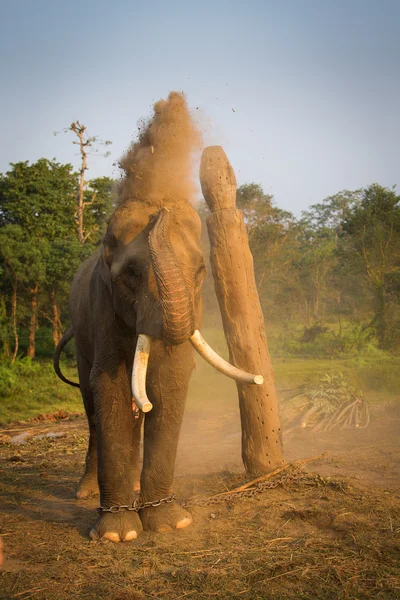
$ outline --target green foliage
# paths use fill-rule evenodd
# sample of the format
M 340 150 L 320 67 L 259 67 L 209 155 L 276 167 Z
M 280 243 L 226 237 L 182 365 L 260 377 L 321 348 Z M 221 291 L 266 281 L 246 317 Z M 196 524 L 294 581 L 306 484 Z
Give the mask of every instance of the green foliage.
M 315 406 L 317 409 L 325 414 L 332 414 L 342 405 L 351 401 L 364 398 L 361 390 L 357 390 L 344 376 L 341 372 L 334 374 L 326 373 L 323 378 L 316 382 L 307 381 L 298 389 L 298 394 L 307 398 L 311 406 Z
M 11 164 L 12 169 L 0 178 L 0 201 L 1 205 L 0 220 L 1 225 L 15 224 L 21 227 L 28 238 L 32 236 L 50 239 L 58 239 L 65 236 L 67 232 L 71 233 L 74 221 L 75 199 L 77 191 L 77 181 L 71 165 L 62 165 L 56 162 L 45 159 L 41 159 L 30 165 L 28 161 Z
M 13 392 L 18 387 L 18 382 L 21 377 L 26 378 L 31 378 L 37 376 L 40 371 L 40 365 L 31 361 L 27 356 L 23 358 L 19 359 L 12 365 L 10 363 L 4 362 L 0 367 L 0 396 L 5 397 Z
M 23 357 L 16 361 L 13 366 L 13 370 L 20 376 L 25 377 L 32 377 L 37 375 L 40 373 L 41 367 L 38 363 L 34 362 L 28 357 Z
M 275 207 L 271 196 L 265 195 L 259 185 L 249 184 L 238 189 L 238 205 L 244 209 L 261 301 L 268 327 L 277 321 L 292 329 L 300 322 L 306 331 L 318 325 L 324 325 L 335 318 L 344 318 L 352 324 L 349 330 L 340 334 L 329 331 L 309 343 L 296 338 L 286 342 L 286 351 L 290 354 L 300 354 L 312 356 L 336 356 L 349 353 L 360 353 L 377 341 L 380 348 L 396 353 L 400 348 L 400 212 L 399 198 L 394 191 L 375 184 L 363 190 L 349 191 L 345 190 L 311 207 L 299 220 Z
M 0 364 L 0 396 L 4 397 L 11 393 L 12 390 L 15 386 L 17 382 L 17 374 L 15 370 L 11 367 L 5 364 Z
M 370 330 L 361 325 L 354 325 L 343 331 L 336 332 L 328 328 L 321 328 L 321 330 L 311 341 L 304 341 L 304 334 L 299 338 L 289 337 L 281 347 L 280 352 L 289 355 L 296 355 L 322 358 L 323 357 L 336 357 L 353 355 L 356 356 L 367 354 L 373 354 L 378 352 L 376 339 L 374 339 Z
M 85 203 L 87 203 L 84 213 L 84 229 L 87 233 L 87 239 L 92 247 L 99 244 L 106 230 L 106 220 L 111 213 L 114 201 L 115 188 L 116 184 L 110 177 L 101 177 L 89 181 L 84 196 Z
M 35 417 L 43 413 L 57 411 L 61 409 L 70 412 L 83 412 L 83 406 L 79 391 L 66 385 L 55 376 L 51 362 L 33 361 L 26 358 L 15 361 L 14 366 L 7 363 L 0 365 L 0 425 L 13 421 Z M 67 363 L 63 363 L 62 369 L 65 374 L 72 379 L 77 380 L 76 369 Z
M 346 275 L 350 277 L 354 274 L 362 276 L 364 287 L 370 294 L 372 302 L 373 318 L 370 325 L 376 332 L 380 348 L 389 350 L 394 341 L 388 334 L 389 330 L 389 321 L 399 316 L 400 285 L 400 198 L 395 192 L 377 184 L 373 184 L 363 191 L 360 203 L 343 220 L 340 241 L 340 259 L 345 266 Z
M 76 207 L 78 187 L 78 175 L 73 172 L 71 165 L 64 165 L 41 158 L 35 163 L 23 162 L 12 164 L 10 170 L 0 177 L 0 269 L 3 303 L 0 307 L 0 331 L 1 341 L 6 355 L 19 344 L 18 331 L 23 327 L 30 327 L 30 345 L 39 324 L 48 321 L 52 326 L 54 339 L 59 338 L 63 328 L 62 320 L 68 319 L 67 297 L 71 281 L 80 263 L 89 256 L 103 235 L 106 216 L 111 207 L 113 183 L 110 178 L 98 178 L 90 182 L 86 191 L 85 229 L 88 233 L 85 243 L 79 244 L 76 225 Z M 26 344 L 21 339 L 21 348 L 26 349 Z

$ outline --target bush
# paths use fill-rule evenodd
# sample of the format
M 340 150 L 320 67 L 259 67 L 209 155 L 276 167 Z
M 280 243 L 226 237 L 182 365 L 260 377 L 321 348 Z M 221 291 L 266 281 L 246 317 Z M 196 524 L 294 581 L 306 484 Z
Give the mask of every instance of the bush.
M 370 355 L 376 355 L 381 352 L 377 347 L 377 343 L 370 330 L 363 329 L 361 326 L 356 326 L 343 332 L 337 333 L 329 329 L 320 327 L 312 328 L 313 336 L 302 334 L 301 338 L 287 340 L 283 345 L 283 352 L 290 356 L 299 356 L 317 358 L 352 356 L 356 356 L 365 354 Z
M 40 371 L 41 367 L 39 363 L 34 362 L 28 357 L 24 357 L 16 361 L 12 367 L 16 373 L 20 376 L 25 377 L 31 377 L 37 375 Z
M 37 376 L 43 372 L 43 370 L 47 371 L 51 365 L 44 365 L 44 369 L 41 364 L 34 362 L 28 357 L 16 359 L 15 364 L 7 363 L 0 365 L 0 396 L 5 397 L 7 396 L 16 389 L 21 378 L 30 379 Z
M 15 370 L 13 367 L 6 365 L 0 365 L 0 396 L 3 397 L 7 396 L 12 390 L 15 386 L 17 382 L 17 375 Z

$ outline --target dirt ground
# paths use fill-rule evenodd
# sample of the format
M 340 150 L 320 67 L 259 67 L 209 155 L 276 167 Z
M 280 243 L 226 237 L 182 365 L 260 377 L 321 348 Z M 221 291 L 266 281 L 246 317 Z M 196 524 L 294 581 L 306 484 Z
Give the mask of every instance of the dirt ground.
M 86 423 L 82 417 L 15 425 L 0 431 L 1 474 L 0 481 L 1 528 L 6 554 L 4 568 L 0 575 L 0 598 L 25 600 L 102 599 L 118 600 L 203 598 L 242 599 L 400 599 L 400 406 L 382 405 L 372 410 L 369 429 L 310 434 L 307 430 L 298 430 L 284 436 L 286 459 L 291 462 L 328 453 L 326 457 L 307 464 L 307 469 L 289 469 L 271 480 L 273 487 L 253 496 L 205 506 L 191 506 L 194 524 L 185 530 L 168 534 L 143 533 L 137 541 L 123 544 L 90 541 L 87 535 L 99 500 L 74 501 L 74 489 L 81 474 L 86 444 Z M 180 441 L 176 472 L 175 490 L 180 501 L 196 495 L 207 497 L 237 486 L 246 481 L 240 458 L 240 427 L 236 410 L 210 415 L 188 410 Z M 27 438 L 20 445 L 16 436 L 25 433 Z

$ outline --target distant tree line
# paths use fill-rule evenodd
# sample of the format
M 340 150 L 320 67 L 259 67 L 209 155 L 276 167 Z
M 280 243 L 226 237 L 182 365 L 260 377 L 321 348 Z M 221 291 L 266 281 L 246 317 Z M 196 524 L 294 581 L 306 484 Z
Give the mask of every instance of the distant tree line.
M 290 213 L 276 207 L 271 196 L 265 195 L 259 185 L 250 184 L 238 188 L 237 204 L 244 212 L 248 224 L 250 243 L 254 258 L 256 276 L 266 320 L 270 323 L 301 323 L 303 327 L 302 341 L 311 341 L 333 323 L 337 323 L 335 339 L 339 350 L 358 343 L 362 339 L 374 339 L 378 348 L 395 352 L 400 349 L 400 199 L 394 190 L 374 184 L 365 189 L 354 191 L 343 191 L 312 206 L 298 220 Z M 347 334 L 342 331 L 342 324 L 346 324 Z
M 267 327 L 289 333 L 301 329 L 300 343 L 313 345 L 318 336 L 325 336 L 331 354 L 352 350 L 363 341 L 368 340 L 381 350 L 398 353 L 400 348 L 400 198 L 394 190 L 374 184 L 363 190 L 341 192 L 313 206 L 299 218 L 275 205 L 273 197 L 265 194 L 259 185 L 252 183 L 238 187 L 237 203 L 244 213 L 254 260 L 256 278 Z M 0 341 L 2 354 L 13 362 L 21 350 L 33 359 L 35 355 L 35 337 L 39 325 L 51 328 L 53 343 L 57 344 L 68 323 L 67 297 L 71 280 L 79 264 L 100 244 L 112 206 L 116 182 L 105 176 L 82 183 L 82 169 L 77 174 L 69 164 L 65 165 L 43 158 L 32 164 L 21 162 L 10 165 L 10 170 L 0 176 Z M 208 276 L 204 288 L 206 321 L 210 323 L 218 309 L 212 293 L 212 278 Z M 207 208 L 200 206 L 200 214 L 205 220 Z M 21 332 L 25 332 L 24 343 L 20 343 Z M 203 241 L 207 246 L 207 235 L 203 232 Z

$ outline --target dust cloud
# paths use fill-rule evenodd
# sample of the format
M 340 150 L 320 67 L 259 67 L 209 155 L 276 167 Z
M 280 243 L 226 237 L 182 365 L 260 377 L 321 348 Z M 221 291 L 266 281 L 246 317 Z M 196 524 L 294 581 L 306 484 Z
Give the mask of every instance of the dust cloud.
M 120 186 L 119 194 L 120 198 L 119 205 L 123 205 L 133 200 L 149 205 L 166 206 L 179 204 L 183 201 L 193 199 L 198 188 L 193 174 L 196 154 L 199 155 L 202 148 L 202 134 L 188 108 L 187 102 L 183 93 L 171 92 L 166 100 L 160 100 L 154 106 L 154 115 L 148 122 L 142 122 L 138 141 L 134 142 L 120 161 L 124 176 Z

